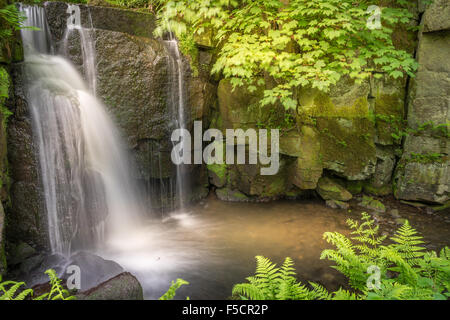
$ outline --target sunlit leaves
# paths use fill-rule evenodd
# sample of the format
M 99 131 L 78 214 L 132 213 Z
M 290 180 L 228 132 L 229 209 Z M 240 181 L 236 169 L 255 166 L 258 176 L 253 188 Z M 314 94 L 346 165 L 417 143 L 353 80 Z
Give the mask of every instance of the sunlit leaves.
M 248 0 L 236 1 L 214 0 L 179 0 L 177 1 L 164 1 L 165 5 L 159 16 L 159 25 L 157 34 L 170 30 L 178 36 L 186 32 L 201 34 L 209 28 L 214 30 L 216 44 L 219 48 L 218 57 L 211 71 L 232 80 L 233 86 L 247 85 L 254 91 L 256 86 L 265 86 L 260 79 L 263 74 L 271 79 L 271 87 L 267 86 L 261 104 L 265 105 L 279 102 L 287 109 L 294 109 L 298 106 L 293 94 L 297 86 L 316 88 L 327 92 L 342 76 L 347 75 L 359 83 L 370 77 L 375 72 L 381 72 L 398 79 L 406 74 L 412 76 L 418 65 L 410 54 L 394 47 L 391 35 L 396 25 L 409 23 L 412 17 L 403 0 L 398 1 L 395 8 L 381 7 L 382 28 L 373 30 L 367 28 L 366 23 L 368 18 L 367 7 L 377 2 L 362 0 L 292 0 L 285 2 L 274 0 Z

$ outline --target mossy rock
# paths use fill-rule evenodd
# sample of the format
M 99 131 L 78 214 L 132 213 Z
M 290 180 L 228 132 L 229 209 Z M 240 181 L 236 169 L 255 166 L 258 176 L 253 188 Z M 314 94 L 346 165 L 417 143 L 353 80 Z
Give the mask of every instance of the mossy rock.
M 377 187 L 372 184 L 369 182 L 364 184 L 364 191 L 365 193 L 377 196 L 385 196 L 389 195 L 393 193 L 393 188 L 391 184 L 384 185 L 380 187 Z
M 283 154 L 294 157 L 298 157 L 301 156 L 303 147 L 302 144 L 301 134 L 295 130 L 291 131 L 281 135 L 279 139 L 279 150 L 281 154 Z
M 317 119 L 317 127 L 320 134 L 321 154 L 321 158 L 324 168 L 331 170 L 344 177 L 350 180 L 364 180 L 370 177 L 375 172 L 376 158 L 376 150 L 374 142 L 372 138 L 374 135 L 374 127 L 372 122 L 367 118 L 343 118 L 321 117 Z
M 214 40 L 214 36 L 212 28 L 206 28 L 204 32 L 200 35 L 196 33 L 194 34 L 194 38 L 195 44 L 199 47 L 206 49 L 212 49 L 215 47 Z
M 377 212 L 383 213 L 387 210 L 386 209 L 383 203 L 371 197 L 364 195 L 361 202 L 360 203 L 361 206 L 366 208 L 369 209 L 373 210 Z
M 319 194 L 324 200 L 329 200 L 348 201 L 352 198 L 352 194 L 345 189 L 342 185 L 334 181 L 328 177 L 322 177 L 318 182 L 316 190 Z
M 401 140 L 394 137 L 404 130 L 404 120 L 405 114 L 404 110 L 406 86 L 406 80 L 402 78 L 395 80 L 384 76 L 380 79 L 373 80 L 372 94 L 374 98 L 374 112 L 376 124 L 376 144 L 389 145 L 399 144 Z
M 369 104 L 367 98 L 370 91 L 369 83 L 364 83 L 359 85 L 349 78 L 344 78 L 337 83 L 338 84 L 332 87 L 329 93 L 325 93 L 316 89 L 303 88 L 298 91 L 298 99 L 300 107 L 300 113 L 314 117 L 340 117 L 355 118 L 367 117 L 369 113 Z
M 336 200 L 326 200 L 326 205 L 331 208 L 336 209 L 342 209 L 346 210 L 349 208 L 349 204 L 347 202 Z
M 239 191 L 226 188 L 221 188 L 223 189 L 216 189 L 215 193 L 219 199 L 223 201 L 240 202 L 247 202 L 251 199 L 248 196 Z
M 289 181 L 289 167 L 294 159 L 292 158 L 288 158 L 280 157 L 279 170 L 277 174 L 273 175 L 261 175 L 261 168 L 264 167 L 260 164 L 253 165 L 249 164 L 235 165 L 231 166 L 232 170 L 232 174 L 229 174 L 229 185 L 236 189 L 241 191 L 248 195 L 263 198 L 275 198 L 283 195 L 290 189 L 291 185 Z
M 321 153 L 320 136 L 316 129 L 305 125 L 301 127 L 301 131 L 299 137 L 299 142 L 297 159 L 293 165 L 291 175 L 290 175 L 292 183 L 301 189 L 306 190 L 311 189 L 311 190 L 316 188 L 318 180 L 322 176 L 323 170 L 321 159 Z
M 222 79 L 219 83 L 217 91 L 219 108 L 222 124 L 222 129 L 242 129 L 267 127 L 269 129 L 283 127 L 285 124 L 284 114 L 285 116 L 285 109 L 280 105 L 268 105 L 261 108 L 260 101 L 264 96 L 265 87 L 259 85 L 254 92 L 250 92 L 246 86 L 239 86 L 234 89 L 229 79 Z
M 207 167 L 208 171 L 208 175 L 212 184 L 219 188 L 221 188 L 225 186 L 227 182 L 227 165 L 225 164 L 208 164 Z
M 353 195 L 360 194 L 363 190 L 363 181 L 354 181 L 349 180 L 345 181 L 345 188 Z
M 399 199 L 411 201 L 423 201 L 443 204 L 450 200 L 450 183 L 449 160 L 442 163 L 422 163 L 410 161 L 402 159 L 397 167 L 395 181 L 394 196 Z

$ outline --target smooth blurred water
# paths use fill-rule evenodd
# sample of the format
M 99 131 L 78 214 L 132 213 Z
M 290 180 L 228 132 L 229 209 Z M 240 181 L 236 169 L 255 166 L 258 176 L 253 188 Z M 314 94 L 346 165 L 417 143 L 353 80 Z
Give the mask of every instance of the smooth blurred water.
M 129 160 L 119 133 L 101 102 L 94 96 L 95 84 L 95 73 L 87 73 L 89 86 L 70 62 L 63 57 L 52 55 L 52 43 L 43 8 L 36 6 L 22 6 L 21 10 L 27 18 L 26 25 L 37 27 L 41 30 L 22 29 L 22 34 L 25 50 L 25 73 L 27 101 L 32 114 L 34 134 L 38 145 L 40 169 L 48 221 L 50 243 L 53 252 L 68 255 L 76 250 L 93 248 L 102 244 L 106 238 L 131 232 L 138 223 L 142 211 L 137 189 L 134 184 Z M 88 66 L 93 65 L 93 50 L 83 50 Z

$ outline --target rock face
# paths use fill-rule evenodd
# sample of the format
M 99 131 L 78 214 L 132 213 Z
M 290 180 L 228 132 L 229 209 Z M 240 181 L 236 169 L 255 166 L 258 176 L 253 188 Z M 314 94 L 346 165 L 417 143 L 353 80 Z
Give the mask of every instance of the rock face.
M 7 267 L 5 249 L 5 239 L 4 232 L 5 220 L 5 216 L 3 208 L 3 206 L 0 202 L 0 276 L 2 276 L 5 272 L 6 274 Z
M 141 285 L 137 279 L 131 274 L 127 272 L 124 272 L 92 289 L 81 293 L 77 295 L 77 298 L 81 300 L 143 300 L 143 290 Z
M 24 241 L 34 247 L 42 249 L 48 248 L 49 244 L 48 237 L 46 229 L 47 221 L 45 214 L 43 198 L 40 192 L 39 165 L 37 159 L 37 150 L 33 137 L 31 116 L 26 97 L 23 91 L 23 86 L 22 73 L 23 63 L 18 63 L 13 65 L 14 96 L 10 100 L 9 109 L 12 113 L 8 120 L 8 161 L 10 165 L 10 195 L 12 203 L 12 207 L 8 211 L 8 240 L 17 243 Z
M 171 99 L 177 99 L 171 89 L 170 53 L 163 41 L 154 38 L 155 16 L 148 14 L 113 8 L 79 5 L 82 26 L 87 28 L 95 44 L 97 94 L 110 112 L 121 130 L 135 161 L 137 169 L 136 177 L 141 183 L 142 189 L 146 189 L 151 201 L 147 204 L 158 209 L 171 202 L 167 197 L 172 197 L 167 191 L 168 185 L 175 185 L 176 168 L 169 157 L 173 146 L 170 139 L 174 126 L 174 112 L 171 108 Z M 185 107 L 187 115 L 187 128 L 192 128 L 192 120 L 201 120 L 207 115 L 210 105 L 214 103 L 215 87 L 206 76 L 192 77 L 188 61 L 183 62 Z M 67 17 L 67 4 L 58 2 L 48 2 L 45 6 L 51 32 L 59 50 L 65 51 L 71 60 L 82 69 L 82 54 L 78 32 L 71 32 L 68 37 L 64 35 Z M 207 182 L 205 167 L 200 166 L 186 168 L 193 178 L 190 182 L 197 187 L 186 188 L 188 200 L 200 198 L 206 194 L 205 181 Z
M 258 103 L 266 89 L 260 87 L 251 93 L 245 88 L 237 88 L 233 91 L 229 80 L 221 80 L 218 87 L 218 107 L 212 110 L 211 127 L 221 129 L 280 128 L 280 171 L 273 177 L 261 177 L 251 169 L 239 170 L 239 166 L 221 165 L 209 165 L 208 170 L 211 184 L 217 187 L 216 193 L 219 198 L 235 201 L 254 201 L 284 197 L 290 198 L 293 193 L 315 190 L 320 196 L 318 183 L 322 177 L 340 178 L 341 184 L 354 194 L 363 192 L 379 196 L 393 193 L 394 177 L 398 180 L 401 175 L 393 175 L 402 151 L 401 133 L 404 129 L 405 110 L 408 82 L 407 77 L 395 80 L 383 75 L 360 85 L 345 77 L 327 93 L 300 87 L 296 93 L 299 104 L 297 113 L 287 114 L 280 105 L 260 107 Z M 424 110 L 422 114 L 417 113 L 417 118 L 438 118 L 441 124 L 448 120 L 448 91 L 436 93 L 440 101 L 426 102 L 436 106 L 435 110 Z M 446 11 L 449 6 L 443 1 L 435 1 L 440 9 L 429 8 L 424 17 L 439 13 L 434 22 L 425 20 L 425 30 L 431 38 L 431 31 L 447 29 Z M 436 62 L 444 59 L 444 51 L 448 53 L 448 44 L 441 44 L 437 38 L 441 39 L 446 31 L 440 31 L 433 43 L 429 41 L 430 56 L 437 58 L 430 66 L 426 67 L 427 61 L 421 61 L 429 72 L 433 68 L 444 68 L 448 62 Z M 414 53 L 416 46 L 417 35 L 402 28 L 394 30 L 393 41 L 398 48 Z M 447 74 L 434 73 L 426 80 L 420 72 L 409 88 L 414 88 L 414 82 L 419 82 L 423 92 L 428 92 L 427 85 L 437 89 L 446 88 Z M 411 169 L 415 175 L 421 175 L 421 170 L 430 171 L 429 177 L 440 191 L 445 189 L 449 176 L 446 168 L 432 169 L 424 167 Z M 419 185 L 416 191 L 401 186 L 397 196 L 409 198 L 422 195 L 422 200 L 431 199 Z M 417 25 L 421 8 L 417 8 L 417 2 L 410 5 Z M 442 77 L 443 84 L 434 86 L 434 80 Z M 448 146 L 435 143 L 440 152 Z M 272 185 L 271 190 L 269 198 L 265 186 Z M 430 52 L 438 45 L 444 48 Z M 414 112 L 408 111 L 408 117 L 414 117 Z M 420 143 L 425 148 L 429 140 Z M 405 196 L 412 191 L 417 196 Z M 292 122 L 285 123 L 290 115 Z
M 163 42 L 154 38 L 155 17 L 150 14 L 112 8 L 79 5 L 81 16 L 81 23 L 94 41 L 97 78 L 97 94 L 104 102 L 120 129 L 136 163 L 136 178 L 147 191 L 160 188 L 162 184 L 168 185 L 175 179 L 176 171 L 169 156 L 172 148 L 170 137 L 173 127 L 169 101 L 171 93 L 169 89 L 169 53 Z M 22 63 L 10 59 L 14 63 L 12 67 L 12 81 L 14 85 L 14 94 L 8 102 L 7 108 L 12 112 L 8 124 L 8 160 L 10 164 L 10 195 L 12 206 L 8 211 L 8 239 L 13 243 L 24 241 L 37 249 L 49 249 L 44 203 L 42 198 L 36 145 L 33 140 L 32 124 L 21 77 Z M 67 20 L 69 16 L 67 12 L 68 4 L 61 2 L 48 2 L 44 4 L 51 33 L 57 52 L 66 54 L 79 69 L 83 71 L 83 60 L 79 33 L 75 30 L 65 37 Z M 207 118 L 210 105 L 214 104 L 216 88 L 206 76 L 192 77 L 188 63 L 184 63 L 186 79 L 186 108 L 192 106 L 193 114 L 188 125 L 192 126 L 192 120 Z M 194 166 L 188 169 L 193 177 L 191 182 L 195 187 L 188 196 L 191 201 L 203 197 L 208 193 L 206 168 L 202 166 Z M 7 172 L 3 162 L 6 157 L 6 146 L 5 137 L 0 134 L 0 173 Z M 155 199 L 149 204 L 159 208 L 165 204 L 158 203 L 161 192 L 155 196 L 151 194 L 149 198 Z M 203 52 L 201 61 L 206 65 L 211 62 L 211 57 Z M 1 175 L 1 182 L 8 180 Z
M 275 104 L 261 108 L 257 103 L 263 94 L 264 88 L 259 88 L 251 93 L 244 88 L 237 88 L 233 91 L 229 80 L 221 80 L 218 89 L 218 108 L 212 112 L 211 127 L 221 129 L 276 128 L 280 128 L 280 170 L 274 177 L 260 176 L 258 166 L 249 166 L 241 170 L 239 165 L 208 165 L 210 182 L 219 189 L 215 192 L 220 198 L 246 201 L 272 199 L 290 195 L 294 189 L 305 190 L 315 190 L 321 177 L 331 175 L 338 176 L 349 181 L 361 181 L 374 192 L 388 194 L 392 189 L 391 179 L 396 161 L 393 151 L 398 142 L 393 140 L 391 134 L 395 129 L 389 121 L 383 122 L 385 113 L 395 117 L 396 121 L 402 122 L 406 81 L 391 82 L 383 79 L 360 85 L 344 78 L 330 93 L 326 94 L 310 89 L 302 89 L 297 93 L 300 106 L 294 124 L 286 124 L 284 108 Z
M 405 200 L 422 201 L 434 203 L 444 203 L 450 200 L 450 138 L 449 134 L 450 108 L 450 62 L 448 58 L 450 47 L 450 28 L 448 14 L 450 7 L 448 1 L 436 0 L 426 11 L 422 19 L 423 30 L 419 37 L 419 43 L 417 51 L 417 58 L 420 65 L 416 77 L 412 79 L 409 91 L 408 116 L 408 126 L 413 133 L 406 137 L 403 154 L 397 169 L 395 194 L 397 198 Z

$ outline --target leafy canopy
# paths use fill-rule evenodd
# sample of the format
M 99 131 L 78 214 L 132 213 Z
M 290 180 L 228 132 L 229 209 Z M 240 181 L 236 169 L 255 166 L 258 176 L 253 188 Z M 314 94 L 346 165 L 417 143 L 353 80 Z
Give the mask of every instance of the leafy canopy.
M 398 78 L 406 74 L 412 76 L 418 65 L 408 52 L 395 48 L 392 39 L 392 34 L 395 27 L 401 24 L 408 24 L 413 17 L 407 8 L 408 0 L 392 0 L 393 7 L 381 7 L 381 29 L 370 30 L 366 25 L 371 13 L 367 12 L 368 7 L 378 2 L 371 0 L 217 0 L 184 0 L 172 1 L 160 0 L 164 5 L 159 12 L 159 26 L 155 32 L 158 36 L 168 31 L 173 32 L 180 39 L 192 38 L 207 33 L 212 33 L 219 49 L 218 58 L 212 70 L 213 73 L 222 73 L 224 77 L 230 79 L 234 87 L 244 85 L 255 91 L 257 86 L 266 86 L 265 95 L 261 102 L 262 106 L 279 102 L 287 109 L 296 109 L 295 88 L 300 86 L 316 88 L 322 91 L 327 91 L 343 77 L 347 76 L 359 83 L 375 74 L 385 73 L 394 78 Z

